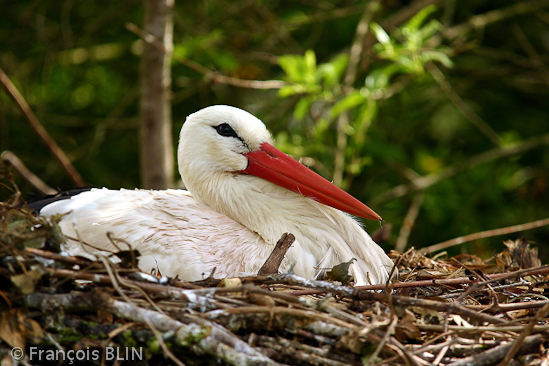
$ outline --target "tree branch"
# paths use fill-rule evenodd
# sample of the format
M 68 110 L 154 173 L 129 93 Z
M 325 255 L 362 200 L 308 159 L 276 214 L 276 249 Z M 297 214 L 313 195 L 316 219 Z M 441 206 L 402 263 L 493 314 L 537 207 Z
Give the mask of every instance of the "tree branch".
M 496 236 L 518 232 L 541 227 L 549 225 L 549 218 L 546 218 L 532 222 L 501 228 L 489 230 L 471 234 L 456 238 L 423 248 L 422 248 L 417 251 L 423 254 L 427 254 L 454 246 L 475 240 Z
M 479 165 L 515 155 L 538 147 L 544 145 L 549 145 L 549 133 L 531 138 L 520 143 L 490 150 L 450 166 L 440 172 L 433 173 L 416 179 L 407 184 L 400 185 L 373 198 L 372 206 L 378 205 L 382 202 L 406 195 L 411 192 L 425 189 L 443 180 L 453 176 L 460 172 Z
M 343 97 L 351 89 L 356 79 L 361 56 L 363 52 L 364 42 L 374 15 L 380 8 L 380 1 L 371 1 L 366 4 L 361 18 L 358 24 L 352 46 L 349 55 L 349 60 L 343 84 Z M 347 144 L 347 136 L 345 132 L 346 127 L 349 123 L 349 115 L 347 111 L 339 115 L 337 122 L 337 148 L 334 160 L 334 171 L 333 180 L 335 185 L 341 186 L 343 179 L 343 175 L 345 167 L 345 152 Z
M 34 114 L 26 101 L 15 86 L 0 67 L 0 81 L 7 93 L 17 105 L 31 126 L 33 130 L 52 153 L 56 159 L 62 166 L 70 178 L 77 187 L 85 187 L 86 185 L 84 180 L 74 167 L 67 156 L 49 134 Z
M 289 233 L 285 233 L 277 243 L 275 247 L 263 265 L 258 272 L 258 276 L 265 275 L 277 274 L 280 265 L 285 256 L 286 253 L 295 240 L 294 234 Z
M 37 176 L 30 171 L 25 165 L 13 152 L 9 151 L 5 151 L 1 153 L 0 158 L 2 160 L 13 167 L 23 178 L 27 182 L 42 195 L 53 195 L 59 192 L 49 186 Z
M 174 60 L 203 75 L 207 81 L 244 88 L 259 89 L 279 89 L 287 85 L 286 82 L 279 80 L 269 80 L 265 81 L 255 80 L 248 80 L 231 77 L 220 74 L 209 69 L 191 60 L 175 54 L 171 54 Z M 155 37 L 132 23 L 126 23 L 126 28 L 130 31 L 138 36 L 161 51 L 166 52 L 163 44 Z
M 411 232 L 412 228 L 419 213 L 421 206 L 423 202 L 424 195 L 423 191 L 418 191 L 414 197 L 411 204 L 405 217 L 395 246 L 395 250 L 400 252 L 404 252 L 407 246 L 409 236 Z

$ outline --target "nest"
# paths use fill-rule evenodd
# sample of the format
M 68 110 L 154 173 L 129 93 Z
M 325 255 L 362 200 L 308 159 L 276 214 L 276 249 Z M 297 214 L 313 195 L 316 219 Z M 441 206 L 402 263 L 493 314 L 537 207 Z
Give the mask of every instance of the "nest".
M 544 346 L 549 338 L 547 319 L 549 304 L 546 295 L 548 266 L 541 266 L 536 251 L 524 240 L 507 243 L 504 251 L 485 261 L 473 256 L 461 256 L 448 259 L 430 259 L 412 249 L 404 253 L 391 252 L 400 273 L 399 279 L 383 285 L 356 287 L 346 286 L 348 262 L 328 272 L 330 281 L 307 280 L 290 273 L 257 275 L 253 277 L 217 279 L 189 282 L 141 273 L 133 265 L 132 253 L 121 253 L 118 265 L 103 257 L 95 261 L 65 255 L 59 251 L 63 238 L 54 218 L 43 218 L 8 202 L 0 204 L 0 277 L 1 285 L 0 354 L 2 365 L 13 363 L 31 364 L 148 365 L 282 365 L 439 365 L 548 364 Z

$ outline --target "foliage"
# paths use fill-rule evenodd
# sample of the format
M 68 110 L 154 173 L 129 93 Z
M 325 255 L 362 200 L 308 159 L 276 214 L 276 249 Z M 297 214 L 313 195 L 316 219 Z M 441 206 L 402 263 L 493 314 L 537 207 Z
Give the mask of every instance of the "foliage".
M 391 199 L 380 199 L 388 190 L 422 176 L 439 173 L 486 151 L 512 145 L 519 146 L 531 138 L 549 133 L 546 102 L 549 92 L 546 67 L 548 53 L 546 3 L 484 0 L 441 1 L 417 11 L 418 1 L 381 3 L 383 8 L 374 13 L 357 68 L 356 78 L 350 83 L 346 81 L 351 45 L 366 2 L 355 0 L 336 0 L 322 2 L 216 1 L 175 3 L 173 82 L 174 141 L 186 115 L 210 104 L 230 104 L 249 110 L 267 123 L 281 149 L 299 158 L 328 179 L 341 168 L 341 184 L 397 228 L 386 248 L 392 248 L 415 193 Z M 104 3 L 95 0 L 55 2 L 15 1 L 3 7 L 4 21 L 0 23 L 0 65 L 23 94 L 42 123 L 68 155 L 91 186 L 138 188 L 137 140 L 139 82 L 139 56 L 144 42 L 126 28 L 126 23 L 142 24 L 142 3 L 131 0 Z M 467 168 L 427 188 L 408 243 L 420 247 L 474 232 L 532 221 L 549 216 L 549 153 L 546 143 L 516 155 Z M 72 185 L 56 162 L 35 136 L 7 94 L 0 92 L 0 151 L 12 149 L 31 170 L 54 187 L 69 189 Z M 218 81 L 179 61 L 180 57 L 191 60 L 213 72 L 244 80 L 284 79 L 286 86 L 279 90 L 259 90 L 240 88 Z M 462 249 L 489 256 L 494 246 L 501 248 L 501 238 L 481 241 Z M 540 243 L 549 239 L 547 228 L 521 233 Z M 29 197 L 32 190 L 20 179 L 17 183 Z M 485 133 L 486 129 L 497 136 L 497 143 Z

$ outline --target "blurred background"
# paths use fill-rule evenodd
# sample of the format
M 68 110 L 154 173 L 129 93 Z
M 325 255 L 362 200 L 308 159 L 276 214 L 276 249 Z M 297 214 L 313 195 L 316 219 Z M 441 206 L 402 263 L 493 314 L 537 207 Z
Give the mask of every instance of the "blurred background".
M 172 83 L 166 96 L 171 104 L 172 117 L 166 121 L 173 145 L 165 152 L 174 159 L 178 133 L 187 115 L 212 104 L 226 104 L 245 109 L 262 119 L 273 134 L 277 146 L 365 202 L 385 219 L 384 227 L 392 226 L 392 234 L 382 245 L 386 250 L 424 247 L 467 234 L 537 221 L 549 216 L 549 1 L 477 0 L 354 1 L 350 0 L 316 1 L 237 0 L 176 1 L 165 16 L 173 19 L 173 52 L 168 63 Z M 148 47 L 145 1 L 23 0 L 2 2 L 0 20 L 0 67 L 30 106 L 38 120 L 64 152 L 88 186 L 115 188 L 147 187 L 145 166 L 140 169 L 140 106 L 144 68 L 141 60 Z M 10 150 L 35 174 L 55 189 L 69 189 L 77 186 L 30 125 L 4 86 L 0 91 L 0 152 Z M 448 249 L 449 254 L 466 253 L 487 257 L 503 249 L 502 240 L 525 237 L 539 247 L 545 262 L 549 256 L 549 225 L 535 229 L 478 240 Z M 17 173 L 13 175 L 26 200 L 41 195 Z M 165 175 L 170 188 L 180 186 L 176 162 L 168 163 L 175 176 Z M 380 228 L 376 222 L 363 222 L 370 233 Z M 0 187 L 0 198 L 7 199 L 11 190 Z

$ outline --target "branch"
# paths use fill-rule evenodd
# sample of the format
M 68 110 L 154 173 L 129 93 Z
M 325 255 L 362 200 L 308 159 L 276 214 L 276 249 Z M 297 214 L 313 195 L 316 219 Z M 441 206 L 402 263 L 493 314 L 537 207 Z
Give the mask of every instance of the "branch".
M 501 147 L 502 145 L 500 136 L 491 128 L 489 124 L 482 119 L 459 95 L 452 87 L 450 83 L 445 78 L 443 74 L 435 64 L 430 63 L 425 66 L 436 82 L 447 97 L 462 114 L 477 127 L 478 130 L 480 131 L 497 146 Z
M 231 77 L 220 74 L 205 67 L 189 59 L 183 57 L 176 54 L 172 54 L 172 59 L 205 76 L 206 80 L 211 82 L 225 84 L 237 87 L 256 89 L 279 89 L 287 85 L 286 82 L 279 80 L 270 80 L 266 81 L 254 80 L 248 80 Z M 146 42 L 152 45 L 165 53 L 166 51 L 163 44 L 155 37 L 132 23 L 126 23 L 126 28 L 130 31 L 138 36 Z
M 504 358 L 511 348 L 512 343 L 509 342 L 493 348 L 484 352 L 473 354 L 475 355 L 463 358 L 458 361 L 449 364 L 446 366 L 483 366 L 492 365 L 496 362 Z M 524 353 L 534 351 L 544 340 L 544 335 L 534 335 L 532 336 L 526 337 L 520 348 L 521 353 Z
M 457 163 L 448 167 L 442 171 L 430 174 L 413 180 L 407 184 L 400 185 L 373 198 L 372 206 L 378 205 L 382 202 L 403 196 L 411 192 L 425 189 L 443 180 L 451 177 L 460 172 L 482 164 L 509 157 L 538 147 L 544 145 L 549 145 L 549 133 L 531 138 L 520 143 L 490 150 Z
M 49 186 L 37 176 L 30 171 L 25 165 L 13 152 L 9 151 L 5 151 L 0 154 L 0 159 L 2 160 L 11 166 L 22 176 L 24 180 L 28 183 L 42 195 L 53 195 L 59 192 Z
M 347 90 L 351 89 L 356 79 L 360 59 L 363 52 L 364 42 L 370 26 L 371 21 L 374 15 L 381 7 L 379 1 L 371 1 L 365 5 L 362 16 L 358 24 L 352 46 L 349 55 L 349 62 L 347 67 L 343 85 L 344 89 L 343 96 L 345 96 Z M 337 126 L 337 148 L 334 160 L 334 173 L 333 178 L 334 184 L 340 186 L 342 182 L 345 163 L 345 152 L 347 144 L 347 136 L 345 132 L 345 128 L 349 122 L 349 116 L 348 112 L 344 112 L 338 117 Z
M 507 366 L 510 360 L 513 359 L 516 354 L 525 342 L 528 337 L 533 331 L 537 323 L 541 321 L 549 314 L 549 303 L 539 310 L 531 320 L 524 328 L 517 338 L 513 342 L 510 348 L 506 353 L 505 357 L 499 366 Z
M 349 298 L 358 300 L 381 301 L 386 302 L 390 301 L 395 305 L 406 306 L 416 306 L 433 310 L 453 313 L 482 322 L 488 322 L 494 324 L 502 324 L 505 320 L 469 309 L 463 306 L 445 302 L 413 298 L 404 296 L 390 295 L 382 293 L 372 292 L 363 290 L 366 286 L 357 287 L 353 288 L 345 286 L 340 286 L 329 282 L 323 281 L 305 279 L 293 274 L 285 274 L 281 275 L 270 276 L 275 280 L 283 281 L 287 284 L 313 288 L 321 293 L 326 292 Z M 393 288 L 397 286 L 390 285 Z
M 395 246 L 395 250 L 403 253 L 407 246 L 408 239 L 423 202 L 424 195 L 423 191 L 419 191 L 414 197 L 412 202 L 406 215 L 398 238 Z
M 87 185 L 84 180 L 74 167 L 66 155 L 49 134 L 34 114 L 26 101 L 15 86 L 0 67 L 0 81 L 7 93 L 17 105 L 31 126 L 34 131 L 48 148 L 62 166 L 73 182 L 78 187 L 83 187 Z
M 533 0 L 535 1 L 524 2 L 526 1 L 519 2 L 502 9 L 493 10 L 482 14 L 471 17 L 467 22 L 461 24 L 447 29 L 443 31 L 444 36 L 449 39 L 453 39 L 465 34 L 469 31 L 472 30 L 484 28 L 490 24 L 521 14 L 532 12 L 549 5 L 549 0 Z
M 496 236 L 508 234 L 533 229 L 549 225 L 549 218 L 546 218 L 532 222 L 501 228 L 484 231 L 467 235 L 453 239 L 437 244 L 422 248 L 418 250 L 419 253 L 426 254 L 475 240 Z
M 258 272 L 258 276 L 264 275 L 268 275 L 277 274 L 280 265 L 285 256 L 287 251 L 293 243 L 295 239 L 294 235 L 290 233 L 285 233 L 277 243 L 275 247 L 263 265 Z
M 417 281 L 399 282 L 393 283 L 390 285 L 391 289 L 434 286 L 454 286 L 479 282 L 475 279 L 472 279 L 468 277 L 457 277 L 459 278 L 421 280 Z M 492 274 L 487 274 L 486 276 L 491 279 L 485 283 L 489 283 L 492 281 L 499 281 L 503 279 L 509 279 L 549 273 L 549 265 L 535 268 L 520 270 L 512 272 Z M 318 294 L 324 292 L 330 292 L 330 289 L 322 288 L 324 289 L 305 290 L 293 291 L 289 293 L 295 296 Z M 356 289 L 372 291 L 373 290 L 385 290 L 387 286 L 384 284 L 379 284 L 377 285 L 368 285 L 355 287 Z M 304 286 L 308 288 L 312 286 Z
M 204 320 L 201 324 L 193 323 L 187 324 L 155 311 L 142 308 L 136 308 L 125 302 L 114 299 L 101 290 L 93 290 L 89 292 L 53 295 L 38 293 L 27 295 L 25 299 L 27 306 L 39 309 L 44 312 L 89 311 L 94 311 L 99 308 L 115 315 L 120 318 L 145 323 L 147 319 L 159 330 L 163 332 L 174 332 L 175 344 L 181 347 L 196 347 L 203 352 L 232 365 L 280 365 L 260 353 L 230 333 L 220 331 L 220 326 Z M 232 338 L 227 341 L 227 334 L 231 334 Z

